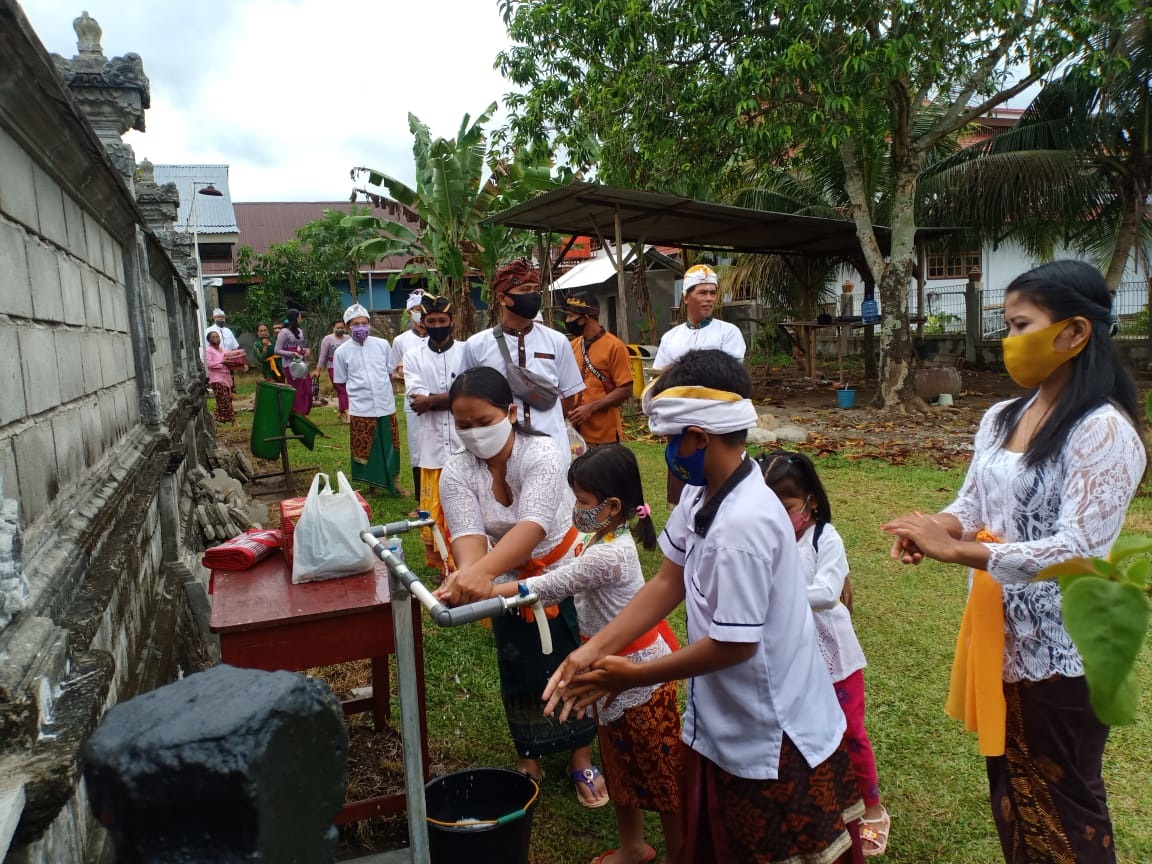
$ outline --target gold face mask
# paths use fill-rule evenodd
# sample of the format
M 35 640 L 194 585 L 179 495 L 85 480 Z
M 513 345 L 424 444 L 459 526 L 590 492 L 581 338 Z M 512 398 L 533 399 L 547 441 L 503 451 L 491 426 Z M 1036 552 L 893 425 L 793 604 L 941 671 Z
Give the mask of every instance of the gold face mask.
M 1038 386 L 1062 365 L 1077 356 L 1087 344 L 1087 339 L 1077 346 L 1066 351 L 1057 351 L 1054 347 L 1055 340 L 1073 319 L 1069 318 L 1055 323 L 1039 330 L 1002 338 L 1002 345 L 1004 364 L 1011 378 L 1021 387 L 1030 388 Z

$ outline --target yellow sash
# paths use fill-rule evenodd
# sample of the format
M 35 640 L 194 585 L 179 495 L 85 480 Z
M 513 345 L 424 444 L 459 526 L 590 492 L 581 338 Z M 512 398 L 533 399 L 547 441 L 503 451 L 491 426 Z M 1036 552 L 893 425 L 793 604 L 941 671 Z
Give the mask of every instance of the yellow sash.
M 967 730 L 977 732 L 979 749 L 983 756 L 999 756 L 1005 753 L 1006 708 L 1003 690 L 1004 632 L 1004 617 L 1002 587 L 985 571 L 975 569 L 957 640 L 951 675 L 950 688 L 945 710 L 948 716 L 964 722 Z M 981 529 L 976 538 L 980 542 L 999 542 L 998 538 Z

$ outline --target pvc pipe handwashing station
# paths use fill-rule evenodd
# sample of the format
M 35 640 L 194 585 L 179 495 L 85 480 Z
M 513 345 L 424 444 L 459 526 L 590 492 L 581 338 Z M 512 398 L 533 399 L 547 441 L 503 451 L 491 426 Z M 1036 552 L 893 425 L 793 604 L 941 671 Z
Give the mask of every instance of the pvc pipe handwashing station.
M 421 511 L 418 519 L 398 521 L 372 527 L 360 533 L 360 538 L 387 567 L 389 572 L 399 699 L 411 857 L 412 864 L 430 864 L 424 773 L 421 756 L 418 698 L 419 689 L 415 661 L 414 630 L 409 596 L 415 597 L 428 611 L 433 622 L 442 627 L 453 627 L 500 615 L 524 607 L 532 608 L 539 631 L 542 653 L 551 654 L 553 649 L 547 617 L 539 597 L 520 584 L 520 593 L 514 597 L 495 597 L 450 608 L 441 603 L 381 539 L 420 528 L 430 527 L 442 555 L 446 549 L 442 535 L 434 520 Z

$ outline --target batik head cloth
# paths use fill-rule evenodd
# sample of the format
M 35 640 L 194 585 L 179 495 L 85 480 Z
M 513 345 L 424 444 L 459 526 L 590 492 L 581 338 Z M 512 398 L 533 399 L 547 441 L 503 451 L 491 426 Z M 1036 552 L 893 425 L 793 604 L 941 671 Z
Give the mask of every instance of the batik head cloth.
M 653 395 L 651 386 L 643 395 L 642 408 L 649 421 L 650 431 L 657 436 L 680 435 L 688 426 L 695 426 L 710 434 L 725 434 L 750 428 L 757 423 L 758 415 L 751 400 L 730 392 L 702 386 L 680 386 L 669 388 Z
M 682 293 L 686 297 L 695 286 L 702 284 L 718 284 L 718 277 L 715 271 L 705 265 L 699 264 L 690 268 L 684 273 Z

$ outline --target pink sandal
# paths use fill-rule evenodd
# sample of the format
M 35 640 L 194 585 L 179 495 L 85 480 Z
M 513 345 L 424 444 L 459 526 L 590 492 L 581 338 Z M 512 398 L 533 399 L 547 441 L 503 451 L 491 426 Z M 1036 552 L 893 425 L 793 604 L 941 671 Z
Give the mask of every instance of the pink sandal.
M 874 820 L 860 819 L 859 835 L 864 846 L 863 851 L 864 857 L 873 857 L 882 855 L 886 851 L 891 825 L 891 818 L 886 809 L 882 808 L 883 812 L 879 818 Z

